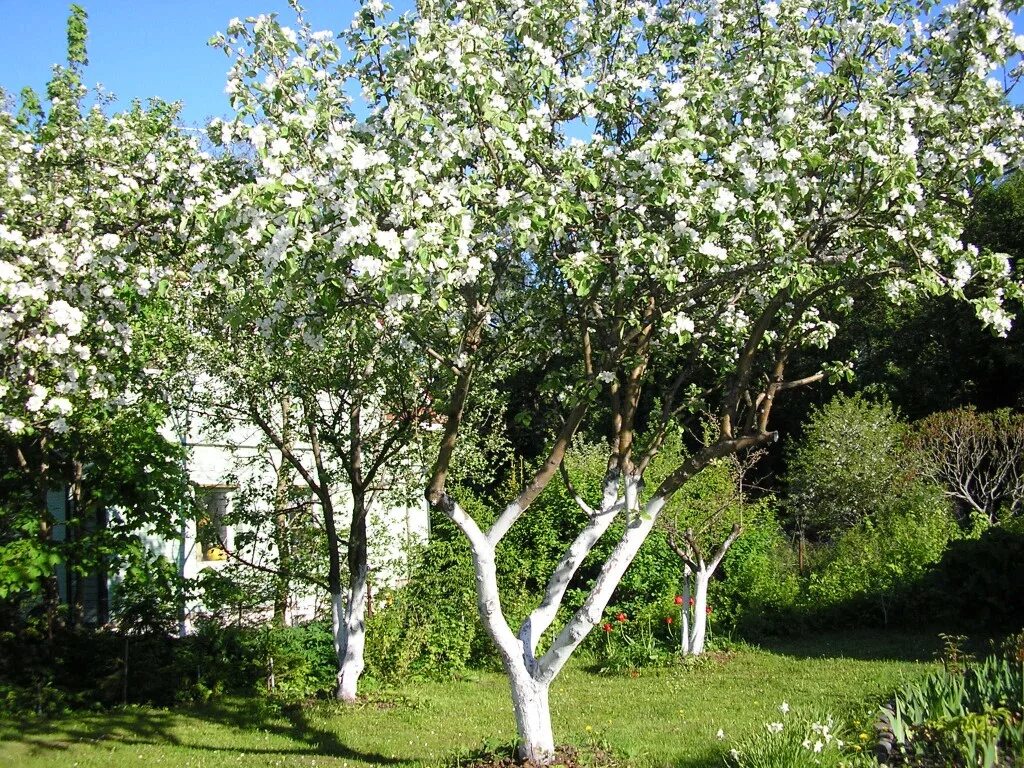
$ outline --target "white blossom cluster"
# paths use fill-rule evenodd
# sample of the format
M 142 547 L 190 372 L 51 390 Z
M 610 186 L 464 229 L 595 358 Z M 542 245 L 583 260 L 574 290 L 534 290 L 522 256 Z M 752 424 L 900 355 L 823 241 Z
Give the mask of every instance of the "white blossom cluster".
M 82 112 L 81 100 L 85 93 L 74 68 L 55 74 L 49 114 L 19 118 L 0 113 L 0 301 L 0 430 L 12 434 L 66 431 L 74 413 L 108 407 L 122 399 L 132 384 L 130 371 L 141 307 L 155 298 L 186 238 L 189 213 L 204 193 L 203 161 L 194 142 L 172 127 L 172 113 L 159 105 L 147 112 L 138 107 L 109 118 L 97 108 Z
M 950 4 L 930 16 L 914 2 L 875 2 L 842 10 L 807 0 L 699 2 L 685 6 L 640 3 L 617 6 L 552 0 L 500 9 L 482 2 L 424 3 L 417 14 L 392 20 L 381 3 L 365 4 L 339 44 L 330 33 L 284 27 L 268 16 L 233 21 L 217 41 L 236 61 L 228 86 L 238 118 L 212 127 L 215 140 L 252 147 L 252 182 L 219 198 L 217 260 L 234 271 L 241 261 L 267 290 L 255 309 L 254 332 L 317 346 L 324 315 L 350 301 L 371 302 L 389 325 L 422 320 L 429 308 L 442 326 L 458 327 L 465 317 L 467 288 L 486 296 L 510 260 L 560 285 L 635 326 L 653 299 L 661 344 L 695 345 L 708 360 L 730 365 L 768 298 L 784 288 L 791 296 L 765 341 L 827 346 L 854 290 L 875 284 L 896 301 L 925 290 L 969 295 L 983 321 L 1004 334 L 1011 322 L 1002 302 L 1022 289 L 1008 274 L 1005 258 L 962 247 L 959 237 L 972 191 L 1021 161 L 1024 121 L 991 78 L 1000 68 L 1014 81 L 1024 43 L 997 2 Z M 358 77 L 366 110 L 353 105 L 346 82 Z

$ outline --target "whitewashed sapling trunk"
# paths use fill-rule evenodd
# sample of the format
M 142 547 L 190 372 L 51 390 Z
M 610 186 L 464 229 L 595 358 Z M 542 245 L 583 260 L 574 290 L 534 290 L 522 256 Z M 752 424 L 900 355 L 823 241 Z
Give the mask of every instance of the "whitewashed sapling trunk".
M 742 532 L 741 526 L 735 524 L 730 534 L 715 551 L 710 561 L 706 562 L 692 530 L 687 530 L 684 537 L 684 546 L 680 547 L 670 534 L 669 540 L 670 546 L 683 560 L 683 602 L 681 613 L 680 643 L 682 655 L 699 655 L 704 652 L 707 638 L 708 612 L 708 589 L 711 579 L 729 549 Z
M 692 632 L 689 644 L 689 655 L 701 655 L 705 649 L 707 622 L 707 592 L 711 574 L 706 569 L 698 569 L 694 575 L 694 612 L 692 624 Z

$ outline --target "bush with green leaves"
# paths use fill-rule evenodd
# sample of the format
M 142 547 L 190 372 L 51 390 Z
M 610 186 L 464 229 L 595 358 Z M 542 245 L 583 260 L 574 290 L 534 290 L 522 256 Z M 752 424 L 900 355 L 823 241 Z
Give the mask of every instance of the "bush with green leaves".
M 814 409 L 803 427 L 801 436 L 787 445 L 786 502 L 796 526 L 813 536 L 827 540 L 871 517 L 879 515 L 898 502 L 903 491 L 915 483 L 905 445 L 908 430 L 887 400 L 875 402 L 859 393 L 852 396 L 839 394 L 824 406 Z
M 799 536 L 810 535 L 809 573 L 793 606 L 804 624 L 887 624 L 892 620 L 907 622 L 915 618 L 921 581 L 960 533 L 942 488 L 924 477 L 920 470 L 920 459 L 908 442 L 909 429 L 886 400 L 874 402 L 862 394 L 839 395 L 826 405 L 813 411 L 800 439 L 787 447 L 786 504 Z
M 186 584 L 179 574 L 175 564 L 158 554 L 152 553 L 139 541 L 125 553 L 123 569 L 113 589 L 112 618 L 121 631 L 129 634 L 144 635 L 171 635 L 177 630 L 179 617 L 184 608 L 186 593 Z
M 743 533 L 732 546 L 723 561 L 721 579 L 712 582 L 709 594 L 717 626 L 749 638 L 783 633 L 791 627 L 793 609 L 800 595 L 801 586 L 796 553 L 779 525 L 773 499 L 768 498 L 747 506 Z
M 952 542 L 921 582 L 916 599 L 920 611 L 961 631 L 1011 631 L 1024 626 L 1024 591 L 1020 587 L 1024 582 L 1024 519 L 1016 518 L 1000 525 L 987 528 L 975 537 L 965 537 Z
M 947 502 L 936 488 L 915 483 L 908 488 L 883 511 L 843 532 L 823 554 L 819 566 L 810 574 L 801 600 L 805 613 L 819 614 L 818 619 L 834 622 L 846 611 L 848 621 L 888 624 L 894 609 L 905 610 L 909 593 L 916 589 L 931 565 L 939 561 L 958 531 Z

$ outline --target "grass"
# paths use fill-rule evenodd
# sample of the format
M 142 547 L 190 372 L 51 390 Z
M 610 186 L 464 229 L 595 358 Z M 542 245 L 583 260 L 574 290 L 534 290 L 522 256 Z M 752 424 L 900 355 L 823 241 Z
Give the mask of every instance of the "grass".
M 143 707 L 129 707 L 101 713 L 78 713 L 53 720 L 0 721 L 0 766 L 108 768 L 154 766 L 399 766 L 451 764 L 482 746 L 508 744 L 515 736 L 506 682 L 500 674 L 483 672 L 452 682 L 412 681 L 395 692 L 394 700 L 349 707 L 326 704 L 281 709 L 258 699 L 231 698 L 208 706 L 168 711 Z M 777 708 L 784 699 L 796 710 L 842 714 L 864 712 L 872 699 L 883 697 L 905 679 L 919 676 L 932 667 L 937 640 L 925 636 L 853 632 L 742 650 L 691 669 L 643 670 L 636 676 L 600 676 L 587 671 L 581 662 L 569 667 L 553 686 L 551 703 L 557 741 L 582 745 L 598 742 L 609 745 L 630 764 L 682 768 L 718 767 L 731 742 L 780 717 Z M 721 727 L 727 738 L 721 742 L 714 736 Z

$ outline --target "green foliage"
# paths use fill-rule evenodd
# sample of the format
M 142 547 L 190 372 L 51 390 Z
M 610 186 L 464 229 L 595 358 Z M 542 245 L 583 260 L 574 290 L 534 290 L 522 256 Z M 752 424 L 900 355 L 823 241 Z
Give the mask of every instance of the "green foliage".
M 897 499 L 908 482 L 904 444 L 906 429 L 887 401 L 873 402 L 859 393 L 851 397 L 840 394 L 823 407 L 814 409 L 804 426 L 800 440 L 787 445 L 787 503 L 798 526 L 825 539 L 831 538 L 873 516 L 880 514 Z
M 1000 182 L 986 187 L 975 197 L 973 211 L 965 231 L 965 240 L 998 252 L 1004 252 L 1017 259 L 1024 255 L 1024 184 L 1024 173 L 1018 170 L 1008 176 Z
M 962 669 L 949 666 L 930 675 L 919 683 L 908 683 L 896 692 L 891 703 L 882 708 L 883 718 L 891 732 L 895 749 L 893 765 L 930 765 L 935 760 L 946 766 L 982 766 L 986 768 L 1017 765 L 1024 756 L 1024 662 L 1016 658 L 993 655 Z
M 791 620 L 789 609 L 795 604 L 801 589 L 796 555 L 779 525 L 773 500 L 769 498 L 747 506 L 744 517 L 744 532 L 731 547 L 722 563 L 721 578 L 713 580 L 709 589 L 709 601 L 714 607 L 715 621 L 719 626 L 735 630 L 746 638 L 781 633 Z
M 330 625 L 324 622 L 314 622 L 301 626 L 252 629 L 246 634 L 262 637 L 266 649 L 267 661 L 265 682 L 260 680 L 258 687 L 277 698 L 287 701 L 330 697 L 337 687 L 337 662 Z
M 634 672 L 643 667 L 665 667 L 679 661 L 679 640 L 677 624 L 646 618 L 625 618 L 620 622 L 614 616 L 602 626 L 600 635 L 591 644 L 594 648 L 597 667 L 603 673 Z M 672 617 L 677 611 L 664 608 L 666 617 Z
M 953 541 L 924 579 L 919 592 L 920 612 L 957 628 L 987 628 L 993 631 L 1009 631 L 1024 625 L 1024 592 L 1018 588 L 1024 581 L 1024 521 L 1014 520 L 1003 525 L 990 527 L 974 539 L 966 538 Z
M 807 612 L 819 612 L 834 619 L 836 609 L 854 612 L 862 620 L 878 620 L 887 625 L 892 604 L 905 600 L 907 593 L 921 580 L 930 565 L 939 561 L 951 540 L 956 536 L 957 528 L 941 491 L 917 483 L 883 513 L 867 519 L 843 533 L 824 554 L 822 563 L 810 575 L 803 601 Z
M 175 564 L 158 554 L 151 553 L 144 545 L 138 543 L 125 553 L 123 576 L 113 590 L 112 617 L 121 630 L 130 634 L 142 634 L 171 635 L 176 631 L 179 615 L 184 609 L 185 585 L 178 572 Z
M 394 682 L 410 675 L 451 678 L 491 654 L 490 646 L 477 617 L 473 567 L 468 545 L 456 535 L 451 523 L 436 515 L 432 520 L 432 539 L 419 551 L 410 552 L 410 581 L 406 586 L 383 596 L 379 602 L 385 606 L 368 619 L 365 655 L 367 675 L 380 682 Z M 472 503 L 467 493 L 467 503 Z
M 142 403 L 109 415 L 99 415 L 81 430 L 54 439 L 56 455 L 74 455 L 76 461 L 58 465 L 62 472 L 53 471 L 47 488 L 39 488 L 40 478 L 8 466 L 0 478 L 0 599 L 30 599 L 41 591 L 60 563 L 82 577 L 99 570 L 114 571 L 121 563 L 132 563 L 138 557 L 139 530 L 168 537 L 177 535 L 176 523 L 191 510 L 193 498 L 180 447 L 167 441 L 160 433 L 166 412 L 159 406 Z M 47 490 L 61 490 L 68 482 L 75 501 L 67 506 L 67 517 L 59 521 L 41 507 L 41 498 Z

